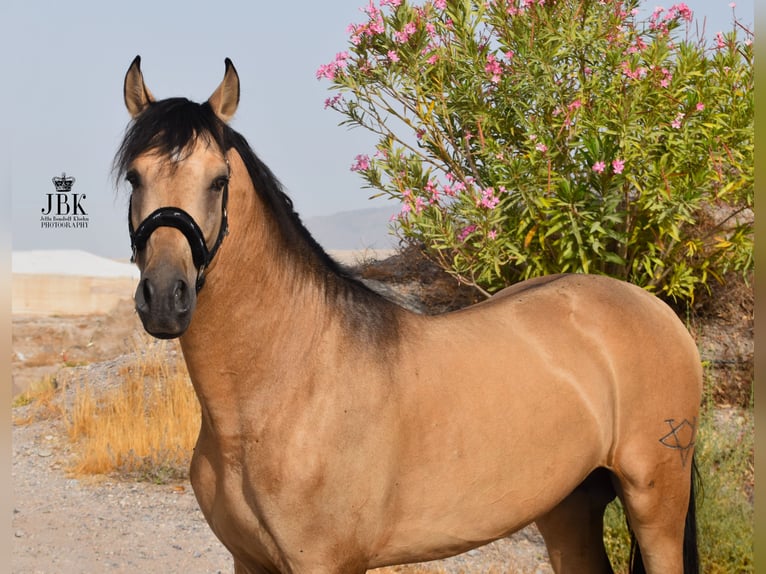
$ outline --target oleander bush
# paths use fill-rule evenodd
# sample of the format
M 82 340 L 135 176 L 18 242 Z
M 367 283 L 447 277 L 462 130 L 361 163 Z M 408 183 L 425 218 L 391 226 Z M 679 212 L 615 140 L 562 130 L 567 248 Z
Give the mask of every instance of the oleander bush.
M 377 137 L 376 149 L 357 156 L 352 167 L 376 193 L 400 201 L 403 209 L 393 224 L 404 241 L 422 245 L 428 256 L 462 281 L 488 294 L 518 280 L 556 272 L 602 273 L 628 280 L 667 298 L 689 302 L 709 281 L 752 269 L 753 181 L 753 33 L 733 19 L 731 31 L 717 33 L 711 43 L 691 36 L 693 13 L 683 2 L 640 19 L 638 0 L 429 0 L 417 5 L 403 0 L 381 0 L 365 6 L 366 22 L 349 25 L 349 46 L 316 72 L 335 92 L 324 104 L 343 115 L 342 123 L 371 130 Z

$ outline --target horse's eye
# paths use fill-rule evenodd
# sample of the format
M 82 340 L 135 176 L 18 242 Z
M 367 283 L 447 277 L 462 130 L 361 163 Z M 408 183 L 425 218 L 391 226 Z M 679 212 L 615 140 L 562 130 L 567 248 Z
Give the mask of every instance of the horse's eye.
M 137 172 L 132 170 L 127 173 L 125 178 L 127 182 L 131 185 L 134 190 L 140 186 L 140 178 Z
M 217 192 L 221 192 L 225 188 L 228 183 L 229 179 L 227 176 L 220 176 L 214 180 L 211 186 L 211 191 Z

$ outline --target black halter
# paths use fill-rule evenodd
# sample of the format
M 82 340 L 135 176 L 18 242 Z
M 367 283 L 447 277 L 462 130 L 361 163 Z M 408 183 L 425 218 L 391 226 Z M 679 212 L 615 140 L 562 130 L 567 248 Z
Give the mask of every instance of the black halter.
M 161 207 L 153 212 L 134 229 L 132 222 L 132 196 L 129 211 L 129 228 L 132 252 L 131 262 L 135 262 L 136 255 L 145 248 L 152 233 L 159 227 L 171 227 L 177 229 L 183 233 L 190 246 L 194 263 L 197 270 L 196 291 L 200 291 L 205 281 L 205 270 L 213 259 L 228 232 L 227 206 L 228 192 L 228 182 L 222 190 L 222 217 L 218 235 L 212 249 L 208 249 L 202 230 L 192 217 L 185 210 L 175 207 Z

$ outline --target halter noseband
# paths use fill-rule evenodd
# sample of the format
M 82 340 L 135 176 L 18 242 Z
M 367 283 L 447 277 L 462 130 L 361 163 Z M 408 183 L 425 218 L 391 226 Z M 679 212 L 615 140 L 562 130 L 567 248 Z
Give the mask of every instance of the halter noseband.
M 205 281 L 205 270 L 213 259 L 228 232 L 227 206 L 228 192 L 228 181 L 224 186 L 222 193 L 222 217 L 218 235 L 213 247 L 209 251 L 202 230 L 190 214 L 180 208 L 167 206 L 156 209 L 134 229 L 132 221 L 132 196 L 129 208 L 129 229 L 132 251 L 131 262 L 135 262 L 136 255 L 144 249 L 152 233 L 159 227 L 171 227 L 180 230 L 186 238 L 190 246 L 194 264 L 197 270 L 196 291 L 200 291 Z

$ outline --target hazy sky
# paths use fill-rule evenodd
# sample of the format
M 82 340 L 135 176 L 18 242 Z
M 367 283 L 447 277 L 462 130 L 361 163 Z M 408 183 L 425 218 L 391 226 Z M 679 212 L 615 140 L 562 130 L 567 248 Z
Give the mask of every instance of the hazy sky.
M 4 1 L 0 13 L 4 28 L 2 41 L 4 107 L 2 155 L 10 159 L 7 179 L 12 189 L 12 249 L 77 248 L 112 257 L 129 256 L 126 216 L 127 198 L 115 192 L 110 165 L 129 118 L 122 101 L 122 79 L 133 57 L 140 53 L 145 80 L 156 97 L 182 96 L 204 102 L 223 77 L 225 56 L 231 58 L 240 74 L 242 92 L 239 110 L 232 123 L 285 185 L 302 217 L 384 205 L 385 200 L 368 201 L 369 190 L 361 189 L 362 179 L 348 170 L 356 154 L 371 152 L 375 140 L 365 132 L 337 126 L 342 116 L 323 107 L 329 82 L 315 80 L 315 70 L 347 47 L 346 25 L 366 19 L 360 9 L 367 0 L 251 2 L 167 2 L 139 0 L 119 3 L 50 0 Z M 89 218 L 87 230 L 40 230 L 41 210 L 47 206 L 46 194 L 54 191 L 52 178 L 63 173 L 76 178 L 73 191 L 87 195 L 83 202 Z M 707 35 L 731 29 L 731 0 L 686 0 L 698 19 L 707 17 Z M 737 0 L 737 16 L 748 25 L 753 22 L 753 0 Z M 646 10 L 675 3 L 649 0 L 643 4 Z

